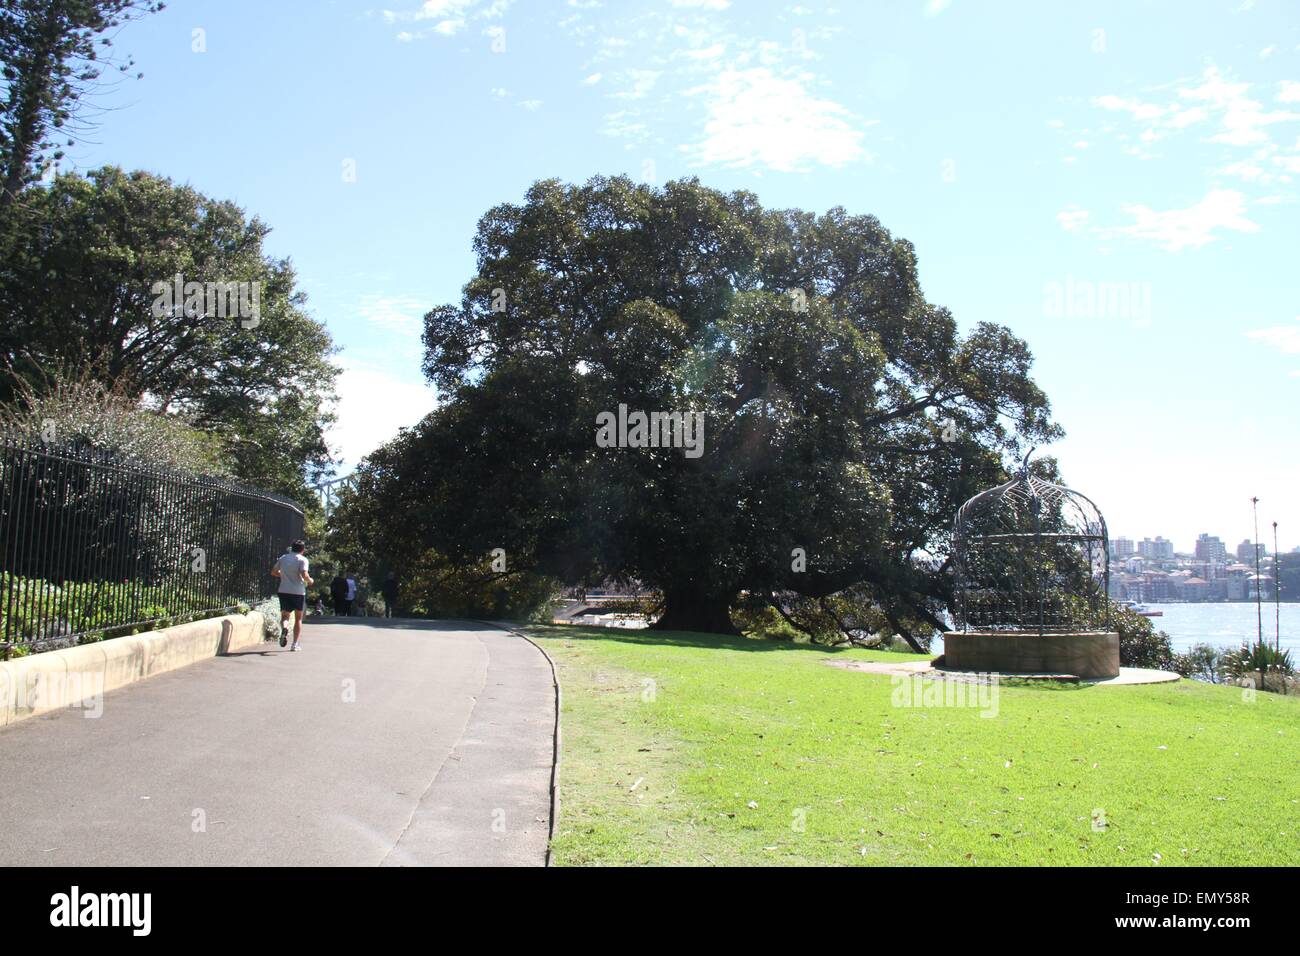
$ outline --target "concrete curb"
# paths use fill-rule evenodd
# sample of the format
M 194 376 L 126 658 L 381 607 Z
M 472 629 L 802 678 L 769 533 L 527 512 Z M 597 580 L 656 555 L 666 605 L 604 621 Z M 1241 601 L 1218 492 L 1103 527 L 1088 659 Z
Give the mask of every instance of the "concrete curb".
M 550 817 L 548 829 L 545 863 L 547 867 L 552 866 L 552 852 L 551 848 L 560 809 L 559 773 L 561 757 L 561 725 L 562 691 L 554 661 L 543 647 L 517 626 L 491 621 L 475 621 L 504 630 L 523 639 L 536 648 L 546 660 L 551 669 L 555 693 L 555 719 L 553 735 L 553 756 L 550 786 Z
M 264 638 L 263 615 L 252 612 L 200 620 L 137 635 L 121 637 L 0 662 L 0 728 L 62 708 L 102 704 L 103 693 L 203 660 L 261 643 Z

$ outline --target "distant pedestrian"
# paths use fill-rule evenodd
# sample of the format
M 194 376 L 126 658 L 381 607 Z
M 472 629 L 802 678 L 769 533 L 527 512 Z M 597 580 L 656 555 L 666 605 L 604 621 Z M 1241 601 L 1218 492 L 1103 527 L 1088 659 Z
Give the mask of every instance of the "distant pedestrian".
M 381 591 L 385 605 L 384 614 L 385 618 L 393 618 L 398 596 L 398 584 L 394 572 L 389 571 L 381 585 Z
M 289 550 L 274 563 L 270 573 L 279 580 L 278 593 L 281 615 L 280 647 L 286 647 L 289 634 L 289 619 L 293 619 L 292 634 L 293 638 L 292 651 L 300 651 L 301 626 L 305 607 L 307 588 L 314 583 L 309 573 L 309 561 L 304 557 L 305 543 L 299 539 L 291 544 Z
M 357 581 L 354 573 L 348 572 L 346 576 L 346 583 L 347 589 L 345 597 L 348 609 L 347 613 L 350 617 L 355 603 L 357 592 Z
M 360 616 L 368 616 L 367 608 L 368 590 L 364 581 L 358 581 L 356 591 L 355 604 Z
M 348 597 L 349 589 L 347 579 L 341 571 L 331 582 L 330 590 L 335 616 L 348 616 L 350 612 L 350 601 Z

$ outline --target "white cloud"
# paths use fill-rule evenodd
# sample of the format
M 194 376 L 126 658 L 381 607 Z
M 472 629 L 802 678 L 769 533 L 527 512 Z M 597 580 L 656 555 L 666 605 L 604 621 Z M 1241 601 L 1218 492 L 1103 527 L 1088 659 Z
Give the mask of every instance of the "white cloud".
M 418 8 L 404 11 L 383 10 L 381 15 L 386 23 L 422 23 L 433 22 L 432 32 L 444 36 L 452 36 L 462 31 L 469 20 L 496 19 L 503 15 L 514 0 L 426 0 Z M 396 35 L 400 42 L 408 42 L 428 36 L 426 31 L 413 32 L 405 29 Z
M 365 321 L 380 328 L 406 336 L 412 336 L 418 340 L 423 330 L 423 315 L 426 310 L 424 303 L 412 297 L 392 297 L 376 295 L 363 297 L 357 311 Z
M 1259 102 L 1248 97 L 1249 83 L 1228 81 L 1216 66 L 1208 66 L 1199 86 L 1178 90 L 1181 98 L 1205 103 L 1209 110 L 1219 113 L 1220 129 L 1210 140 L 1240 146 L 1267 142 L 1269 138 L 1263 127 L 1276 123 L 1300 120 L 1300 114 L 1283 111 L 1265 112 Z
M 1071 206 L 1057 213 L 1056 218 L 1062 229 L 1068 232 L 1078 232 L 1088 225 L 1090 218 L 1089 212 L 1076 206 Z
M 604 131 L 606 135 L 627 140 L 631 143 L 642 142 L 648 138 L 649 134 L 647 124 L 636 120 L 630 112 L 625 110 L 620 110 L 606 115 Z
M 721 43 L 715 43 L 707 47 L 684 51 L 683 55 L 689 58 L 698 60 L 705 59 L 713 59 L 722 55 L 725 51 L 725 46 Z
M 344 460 L 345 466 L 354 466 L 365 456 L 396 435 L 400 428 L 414 425 L 436 406 L 436 391 L 422 381 L 399 378 L 380 365 L 343 357 L 338 362 L 341 372 L 337 381 L 336 423 L 326 437 L 333 452 Z
M 870 158 L 861 145 L 863 134 L 851 112 L 836 102 L 814 96 L 804 85 L 810 75 L 780 77 L 764 66 L 745 70 L 727 69 L 706 84 L 687 91 L 687 95 L 703 98 L 708 116 L 701 141 L 681 147 L 696 165 L 718 165 L 731 168 L 763 167 L 784 172 L 809 170 L 814 165 L 837 167 Z M 873 125 L 874 120 L 859 125 Z
M 1253 162 L 1244 160 L 1232 163 L 1218 169 L 1217 174 L 1238 178 L 1248 182 L 1267 181 L 1268 174 L 1264 169 Z
M 613 98 L 631 100 L 642 99 L 649 94 L 662 74 L 662 71 L 645 69 L 627 69 L 618 74 L 619 80 L 625 84 L 626 88 L 610 94 Z
M 719 11 L 727 9 L 730 5 L 730 0 L 670 0 L 671 6 L 678 8 L 699 9 Z
M 600 82 L 602 78 L 602 73 L 596 72 L 586 77 L 582 82 L 586 85 L 594 85 Z
M 1179 251 L 1185 247 L 1199 248 L 1214 240 L 1217 231 L 1222 230 L 1250 233 L 1257 232 L 1260 227 L 1246 216 L 1246 198 L 1241 192 L 1234 190 L 1211 190 L 1202 200 L 1188 208 L 1157 211 L 1143 205 L 1126 205 L 1123 210 L 1135 219 L 1132 224 L 1108 231 L 1152 242 L 1169 251 Z
M 1300 316 L 1296 316 L 1297 324 L 1288 326 L 1276 326 L 1246 332 L 1247 337 L 1260 341 L 1286 354 L 1300 354 Z
M 1250 83 L 1230 80 L 1217 66 L 1208 65 L 1195 85 L 1181 85 L 1177 90 L 1178 100 L 1163 104 L 1141 100 L 1135 97 L 1109 94 L 1093 98 L 1093 104 L 1108 111 L 1128 113 L 1143 129 L 1140 139 L 1148 145 L 1175 131 L 1179 131 L 1213 120 L 1218 128 L 1207 140 L 1235 146 L 1250 146 L 1269 142 L 1267 127 L 1277 123 L 1300 120 L 1300 114 L 1283 111 L 1266 111 L 1259 101 L 1249 97 Z M 1288 81 L 1283 81 L 1278 97 L 1282 103 L 1292 92 Z M 1294 93 L 1300 100 L 1300 89 Z
M 1234 189 L 1220 188 L 1226 178 L 1256 197 L 1263 188 L 1291 186 L 1300 170 L 1300 140 L 1291 148 L 1276 141 L 1277 131 L 1300 123 L 1300 113 L 1263 105 L 1255 86 L 1210 63 L 1195 78 L 1179 80 L 1160 89 L 1172 90 L 1159 96 L 1107 94 L 1093 98 L 1093 105 L 1110 113 L 1126 116 L 1132 123 L 1108 123 L 1098 131 L 1112 136 L 1121 152 L 1144 160 L 1179 161 L 1205 179 L 1206 197 L 1188 209 L 1156 211 L 1149 205 L 1132 204 L 1126 210 L 1135 221 L 1124 227 L 1092 227 L 1092 233 L 1108 238 L 1123 234 L 1152 241 L 1169 250 L 1204 246 L 1223 231 L 1256 232 L 1260 227 L 1246 216 L 1247 197 Z M 1300 82 L 1283 80 L 1270 91 L 1276 104 L 1300 102 Z M 1196 136 L 1195 142 L 1182 141 L 1175 153 L 1167 143 L 1160 153 L 1158 144 L 1190 132 Z
M 951 0 L 927 0 L 924 8 L 924 12 L 927 17 L 936 17 L 946 10 L 951 5 Z

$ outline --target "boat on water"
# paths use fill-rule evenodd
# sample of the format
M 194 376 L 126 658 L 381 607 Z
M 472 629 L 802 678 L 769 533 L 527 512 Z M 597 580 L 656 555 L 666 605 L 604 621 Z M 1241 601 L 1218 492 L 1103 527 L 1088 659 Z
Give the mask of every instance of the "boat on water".
M 1157 610 L 1150 610 L 1146 605 L 1133 601 L 1126 601 L 1121 602 L 1124 607 L 1144 617 L 1159 617 L 1163 616 L 1163 611 Z

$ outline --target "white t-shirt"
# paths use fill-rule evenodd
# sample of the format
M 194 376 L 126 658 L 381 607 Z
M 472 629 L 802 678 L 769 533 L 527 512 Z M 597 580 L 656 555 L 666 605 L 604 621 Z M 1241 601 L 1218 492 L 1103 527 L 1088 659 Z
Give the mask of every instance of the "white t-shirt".
M 279 593 L 298 595 L 306 595 L 306 587 L 303 578 L 309 571 L 309 562 L 303 555 L 292 552 L 288 552 L 280 557 L 277 562 L 280 573 Z
M 357 587 L 355 579 L 350 577 L 346 579 L 347 583 L 347 589 L 346 600 L 355 600 Z

